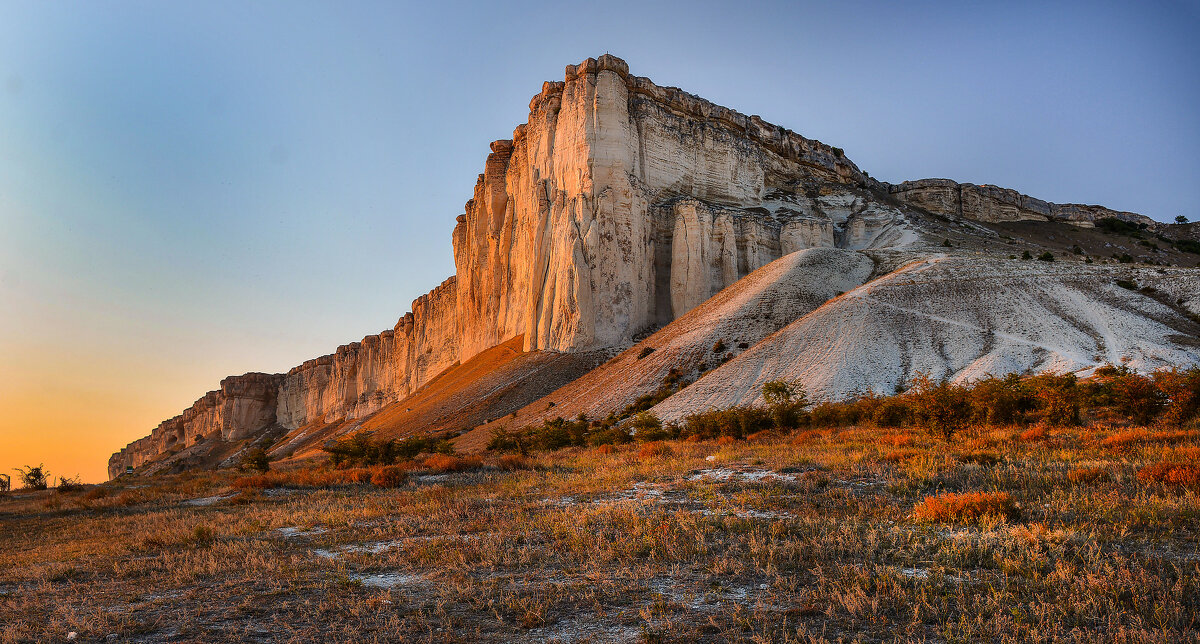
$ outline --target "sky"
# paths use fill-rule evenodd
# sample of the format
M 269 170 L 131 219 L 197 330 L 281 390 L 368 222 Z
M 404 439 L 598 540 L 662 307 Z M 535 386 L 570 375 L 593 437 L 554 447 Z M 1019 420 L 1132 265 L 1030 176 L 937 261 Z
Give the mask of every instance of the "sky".
M 494 139 L 509 138 L 544 80 L 562 80 L 564 66 L 609 52 L 625 59 L 633 72 L 837 146 L 873 177 L 892 182 L 929 177 L 1001 185 L 1050 201 L 1107 205 L 1168 221 L 1180 214 L 1200 220 L 1200 2 L 677 2 L 222 2 L 55 2 L 0 2 L 0 471 L 43 462 L 52 474 L 101 481 L 109 455 L 186 408 L 228 374 L 278 372 L 394 325 L 413 300 L 454 272 L 450 234 Z

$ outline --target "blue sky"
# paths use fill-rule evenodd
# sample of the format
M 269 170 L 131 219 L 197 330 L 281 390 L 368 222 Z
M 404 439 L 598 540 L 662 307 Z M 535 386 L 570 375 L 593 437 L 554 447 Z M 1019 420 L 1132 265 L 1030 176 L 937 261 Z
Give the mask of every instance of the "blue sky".
M 412 300 L 454 272 L 449 235 L 494 139 L 509 137 L 544 79 L 561 80 L 564 66 L 607 51 L 627 59 L 632 71 L 838 146 L 872 176 L 892 182 L 933 176 L 1000 185 L 1051 201 L 1097 203 L 1170 221 L 1177 213 L 1200 220 L 1200 13 L 1197 3 L 798 3 L 606 3 L 22 2 L 0 3 L 0 365 L 0 452 L 25 453 L 14 437 L 28 431 L 34 401 L 69 400 L 87 409 L 58 411 L 43 424 L 58 440 L 109 453 L 182 409 L 228 374 L 281 370 L 393 325 Z

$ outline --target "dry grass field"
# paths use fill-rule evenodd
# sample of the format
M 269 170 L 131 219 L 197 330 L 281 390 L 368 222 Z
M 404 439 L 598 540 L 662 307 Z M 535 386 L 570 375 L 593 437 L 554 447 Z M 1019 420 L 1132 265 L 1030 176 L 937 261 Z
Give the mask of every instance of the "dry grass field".
M 791 641 L 1057 641 L 1160 642 L 1196 641 L 1200 632 L 1200 431 L 1100 426 L 1085 428 L 965 428 L 948 440 L 939 432 L 850 427 L 754 435 L 750 440 L 672 441 L 475 458 L 441 456 L 389 468 L 291 470 L 241 478 L 234 471 L 131 478 L 70 493 L 16 491 L 0 498 L 0 642 L 63 641 L 74 631 L 78 641 Z

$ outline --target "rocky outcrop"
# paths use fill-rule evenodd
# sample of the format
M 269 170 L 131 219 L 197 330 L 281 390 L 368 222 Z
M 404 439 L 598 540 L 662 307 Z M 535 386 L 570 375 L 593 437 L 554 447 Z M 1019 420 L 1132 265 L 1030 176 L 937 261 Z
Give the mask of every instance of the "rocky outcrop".
M 108 469 L 111 478 L 125 471 L 127 466 L 137 467 L 163 454 L 211 440 L 238 441 L 276 424 L 277 397 L 283 376 L 279 374 L 249 373 L 241 376 L 231 376 L 221 381 L 220 389 L 209 392 L 181 414 L 161 423 L 151 434 L 132 443 L 110 457 Z
M 1041 221 L 1061 221 L 1085 227 L 1092 227 L 1096 219 L 1115 218 L 1140 224 L 1157 225 L 1154 221 L 1140 214 L 1111 210 L 1101 206 L 1073 204 L 1056 204 L 1031 197 L 1013 190 L 989 185 L 961 184 L 948 179 L 924 179 L 887 186 L 888 192 L 902 201 L 932 213 L 991 223 L 1028 220 Z
M 698 410 L 762 403 L 762 384 L 772 380 L 799 381 L 815 400 L 838 400 L 870 393 L 890 396 L 920 373 L 964 383 L 994 375 L 1052 372 L 1085 375 L 1104 364 L 1124 364 L 1141 371 L 1200 364 L 1200 324 L 1188 308 L 1199 302 L 1200 281 L 1194 269 L 1131 268 L 1124 265 L 1099 266 L 1064 262 L 1024 262 L 974 256 L 941 256 L 914 261 L 822 304 L 651 409 L 662 421 L 676 421 Z M 911 254 L 872 253 L 878 264 L 907 261 Z M 1118 287 L 1122 279 L 1152 287 L 1145 291 Z M 696 326 L 713 325 L 711 319 Z
M 523 336 L 522 350 L 569 352 L 630 345 L 632 339 L 676 319 L 755 270 L 789 253 L 810 248 L 880 249 L 929 244 L 910 217 L 919 210 L 983 221 L 1056 218 L 1082 224 L 1102 216 L 1141 217 L 1090 206 L 1055 205 L 999 188 L 933 180 L 890 185 L 868 178 L 839 149 L 630 73 L 624 61 L 607 55 L 566 67 L 564 81 L 545 83 L 530 103 L 529 119 L 514 130 L 512 139 L 496 141 L 452 234 L 456 274 L 416 302 L 394 327 L 275 376 L 246 375 L 265 378 L 251 396 L 216 391 L 112 457 L 111 473 L 143 463 L 202 435 L 237 440 L 278 422 L 283 429 L 369 416 L 415 392 L 443 371 L 501 343 Z
M 624 343 L 633 334 L 679 315 L 702 298 L 658 292 L 659 287 L 684 288 L 678 275 L 664 280 L 662 272 L 674 266 L 686 271 L 709 260 L 682 242 L 719 232 L 727 259 L 735 246 L 746 250 L 739 260 L 712 274 L 713 283 L 687 283 L 687 290 L 710 294 L 779 255 L 779 224 L 773 225 L 765 252 L 758 252 L 761 231 L 750 217 L 736 227 L 727 216 L 712 221 L 719 229 L 707 230 L 709 219 L 689 204 L 675 204 L 677 222 L 659 220 L 660 205 L 682 196 L 716 209 L 758 207 L 768 191 L 826 182 L 848 186 L 866 186 L 866 177 L 837 149 L 691 95 L 629 74 L 625 62 L 609 55 L 567 67 L 564 82 L 548 82 L 531 102 L 528 122 L 515 130 L 512 141 L 497 141 L 454 233 L 462 358 L 524 332 L 527 350 L 571 350 Z M 790 234 L 791 245 L 803 243 L 805 235 Z

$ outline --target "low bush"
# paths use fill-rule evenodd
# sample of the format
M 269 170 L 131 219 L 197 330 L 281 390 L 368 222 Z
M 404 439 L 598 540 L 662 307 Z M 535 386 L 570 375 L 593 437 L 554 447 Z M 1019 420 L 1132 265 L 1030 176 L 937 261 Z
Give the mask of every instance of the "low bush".
M 399 466 L 390 465 L 376 468 L 371 475 L 371 483 L 376 486 L 383 488 L 397 488 L 405 484 L 407 480 L 407 473 L 405 469 Z
M 664 443 L 655 441 L 657 442 L 649 442 L 642 445 L 638 452 L 638 458 L 641 460 L 651 460 L 672 455 L 673 451 L 670 446 Z
M 967 388 L 944 380 L 936 380 L 924 373 L 918 373 L 913 382 L 911 392 L 907 395 L 912 404 L 913 416 L 915 421 L 941 434 L 948 439 L 968 423 L 971 417 L 971 407 Z
M 1200 465 L 1192 464 L 1182 464 L 1161 462 L 1146 467 L 1140 470 L 1137 475 L 1139 480 L 1147 483 L 1156 482 L 1174 486 L 1180 486 L 1194 488 L 1200 487 Z
M 496 464 L 497 468 L 503 471 L 515 471 L 532 469 L 532 465 L 529 460 L 522 456 L 513 454 L 507 454 L 502 456 L 498 459 Z
M 426 458 L 423 464 L 425 469 L 437 473 L 444 473 L 457 472 L 476 469 L 482 466 L 482 461 L 476 457 L 463 457 L 444 454 L 435 454 Z
M 1043 426 L 1038 426 L 1029 429 L 1019 434 L 1019 439 L 1024 442 L 1034 442 L 1043 441 L 1048 438 L 1048 434 L 1047 429 Z
M 21 468 L 16 468 L 24 489 L 33 490 L 43 490 L 47 489 L 49 478 L 49 472 L 46 471 L 42 463 L 37 466 L 25 466 Z
M 59 481 L 56 490 L 59 493 L 72 493 L 81 491 L 85 487 L 78 476 L 74 477 L 59 477 Z
M 195 525 L 188 541 L 195 547 L 206 547 L 211 545 L 215 540 L 215 533 L 212 528 L 206 525 Z
M 913 508 L 913 515 L 916 520 L 934 522 L 960 521 L 969 522 L 990 516 L 1012 520 L 1018 517 L 1019 512 L 1016 505 L 1008 494 L 1003 492 L 971 492 L 967 493 L 948 493 L 927 497 Z
M 382 440 L 374 440 L 370 432 L 362 431 L 347 438 L 326 444 L 322 449 L 330 454 L 330 463 L 336 467 L 344 467 L 384 465 L 392 465 L 403 459 L 413 459 L 422 454 L 453 454 L 453 447 L 446 436 L 435 436 L 413 437 L 398 441 L 394 439 Z
M 707 411 L 689 415 L 684 418 L 681 427 L 680 436 L 686 438 L 693 437 L 703 440 L 710 440 L 722 437 L 741 439 L 748 435 L 773 428 L 775 423 L 769 410 L 757 407 L 734 407 L 728 409 Z
M 256 447 L 245 452 L 238 467 L 244 471 L 266 472 L 270 470 L 270 465 L 269 458 L 265 450 L 260 447 Z

